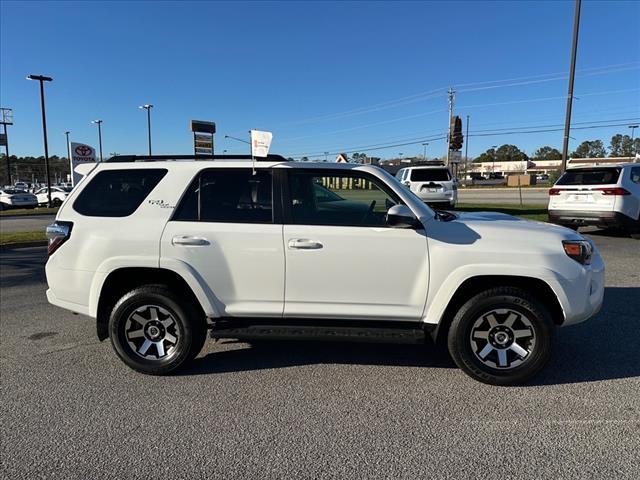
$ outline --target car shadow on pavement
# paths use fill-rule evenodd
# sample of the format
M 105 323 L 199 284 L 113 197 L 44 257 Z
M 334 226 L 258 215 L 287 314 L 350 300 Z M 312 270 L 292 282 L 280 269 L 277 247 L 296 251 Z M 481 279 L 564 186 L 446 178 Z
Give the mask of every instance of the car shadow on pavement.
M 436 368 L 455 368 L 455 365 L 446 354 L 437 352 L 428 345 L 420 344 L 414 345 L 335 342 L 313 341 L 262 341 L 249 344 L 232 340 L 221 340 L 221 348 L 232 346 L 233 349 L 214 352 L 197 359 L 187 368 L 179 372 L 178 375 L 192 375 L 280 368 L 316 364 L 344 364 L 379 366 L 419 367 Z
M 605 380 L 640 377 L 640 350 L 638 346 L 640 339 L 640 288 L 626 287 L 606 287 L 604 305 L 597 316 L 580 324 L 558 329 L 555 345 L 555 353 L 551 361 L 539 376 L 533 381 L 531 385 L 544 385 L 589 382 Z
M 542 373 L 531 382 L 530 386 L 552 385 L 629 378 L 640 376 L 640 351 L 637 347 L 640 335 L 640 288 L 608 287 L 606 291 L 603 308 L 597 316 L 581 324 L 558 329 L 555 354 Z M 270 369 L 315 364 L 344 364 L 401 367 L 456 368 L 454 364 L 446 353 L 427 345 L 372 344 L 364 343 L 293 341 L 262 341 L 249 344 L 232 340 L 221 340 L 218 350 L 197 359 L 187 368 L 176 375 L 198 375 Z

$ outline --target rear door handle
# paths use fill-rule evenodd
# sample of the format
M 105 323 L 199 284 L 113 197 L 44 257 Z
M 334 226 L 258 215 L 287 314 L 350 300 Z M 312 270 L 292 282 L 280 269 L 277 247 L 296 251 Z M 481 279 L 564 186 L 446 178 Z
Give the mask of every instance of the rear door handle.
M 287 246 L 291 249 L 309 250 L 322 249 L 323 245 L 322 243 L 314 240 L 304 239 L 290 239 Z
M 173 237 L 172 242 L 173 245 L 192 246 L 203 246 L 211 244 L 206 238 L 184 235 L 178 235 Z

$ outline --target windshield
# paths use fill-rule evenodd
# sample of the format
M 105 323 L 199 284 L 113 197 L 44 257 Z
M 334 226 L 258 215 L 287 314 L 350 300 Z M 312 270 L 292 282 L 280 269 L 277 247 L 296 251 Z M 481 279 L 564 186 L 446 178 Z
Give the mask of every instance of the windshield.
M 449 170 L 445 168 L 441 169 L 434 169 L 411 169 L 411 181 L 447 181 L 451 180 L 451 176 Z
M 617 183 L 621 169 L 618 167 L 610 168 L 597 168 L 581 169 L 567 170 L 557 182 L 556 185 L 592 185 L 613 184 Z

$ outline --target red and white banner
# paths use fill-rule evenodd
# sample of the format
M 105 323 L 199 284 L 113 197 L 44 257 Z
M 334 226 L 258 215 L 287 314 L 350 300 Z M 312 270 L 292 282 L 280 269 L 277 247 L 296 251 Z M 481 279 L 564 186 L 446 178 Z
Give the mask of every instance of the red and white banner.
M 250 130 L 251 142 L 251 153 L 253 157 L 267 157 L 272 139 L 273 135 L 271 132 L 254 130 Z

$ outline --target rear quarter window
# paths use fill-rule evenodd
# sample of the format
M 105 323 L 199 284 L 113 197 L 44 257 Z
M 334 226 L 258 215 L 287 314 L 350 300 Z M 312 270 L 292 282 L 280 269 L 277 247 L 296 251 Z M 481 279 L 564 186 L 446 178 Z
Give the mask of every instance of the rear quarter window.
M 75 211 L 85 216 L 106 217 L 123 217 L 131 215 L 139 207 L 149 194 L 166 174 L 167 169 L 125 169 L 123 170 L 108 170 L 97 173 L 80 193 L 74 202 L 73 207 Z
M 618 182 L 621 169 L 619 168 L 591 168 L 587 169 L 583 169 L 567 170 L 556 183 L 558 185 L 593 185 L 614 184 Z

